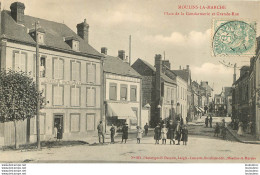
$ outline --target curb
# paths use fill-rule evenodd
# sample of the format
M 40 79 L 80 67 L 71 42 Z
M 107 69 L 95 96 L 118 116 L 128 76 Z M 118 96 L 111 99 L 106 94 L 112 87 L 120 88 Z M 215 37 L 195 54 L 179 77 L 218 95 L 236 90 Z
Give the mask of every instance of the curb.
M 240 139 L 234 134 L 229 130 L 231 129 L 227 127 L 228 132 L 235 138 L 238 142 L 248 144 L 260 144 L 260 142 L 250 141 L 243 141 Z

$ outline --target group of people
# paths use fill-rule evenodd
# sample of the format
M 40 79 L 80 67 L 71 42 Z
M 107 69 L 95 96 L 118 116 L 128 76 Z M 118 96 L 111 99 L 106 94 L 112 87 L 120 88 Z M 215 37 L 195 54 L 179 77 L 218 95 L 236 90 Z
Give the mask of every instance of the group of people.
M 180 144 L 181 139 L 183 141 L 183 145 L 187 145 L 188 137 L 188 132 L 187 125 L 184 125 L 178 120 L 176 125 L 173 121 L 170 121 L 167 127 L 166 124 L 162 123 L 158 123 L 154 130 L 154 134 L 155 144 L 159 144 L 159 140 L 163 139 L 162 140 L 162 144 L 166 144 L 166 140 L 168 139 L 170 140 L 170 144 L 175 144 L 175 140 L 179 141 L 178 142 L 177 145 L 181 145 Z
M 208 126 L 209 124 L 211 129 L 212 127 L 212 125 L 213 119 L 211 115 L 210 116 L 209 118 L 208 115 L 205 119 L 205 124 L 207 128 Z
M 220 124 L 217 122 L 215 127 L 214 136 L 217 136 L 218 138 L 219 134 L 224 138 L 222 139 L 226 139 L 227 130 L 226 126 L 225 119 L 222 119 L 222 123 Z
M 183 122 L 177 121 L 177 124 L 174 124 L 173 121 L 170 121 L 167 126 L 162 122 L 158 123 L 154 130 L 154 134 L 155 144 L 159 144 L 159 141 L 162 140 L 162 144 L 166 144 L 166 140 L 168 139 L 170 140 L 170 144 L 175 144 L 175 140 L 179 141 L 178 142 L 177 145 L 181 145 L 180 144 L 181 139 L 183 141 L 183 145 L 187 145 L 188 137 L 188 130 L 186 125 L 183 125 Z M 144 132 L 142 129 L 140 126 L 137 126 L 136 134 L 137 144 L 140 144 L 143 136 L 143 132 L 147 136 L 149 127 L 147 123 L 144 127 Z M 104 143 L 104 138 L 105 140 L 104 134 L 104 130 L 103 125 L 101 120 L 98 126 L 97 126 L 99 141 L 99 143 Z M 126 143 L 128 138 L 128 125 L 129 124 L 125 123 L 122 128 L 122 139 L 121 143 Z M 111 143 L 115 143 L 114 137 L 115 137 L 116 130 L 114 125 L 112 123 L 112 125 L 110 129 Z

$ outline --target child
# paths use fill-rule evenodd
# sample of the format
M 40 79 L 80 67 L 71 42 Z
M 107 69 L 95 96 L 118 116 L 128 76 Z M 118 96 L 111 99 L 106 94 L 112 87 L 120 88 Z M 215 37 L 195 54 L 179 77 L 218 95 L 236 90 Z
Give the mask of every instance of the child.
M 220 132 L 220 127 L 217 121 L 215 128 L 214 136 L 216 136 L 216 134 L 218 138 L 218 135 Z
M 184 128 L 182 130 L 182 135 L 183 145 L 187 145 L 188 137 L 188 132 L 187 125 L 184 125 Z
M 166 144 L 167 135 L 168 129 L 166 128 L 166 124 L 163 124 L 163 128 L 161 129 L 162 143 L 162 144 Z
M 141 128 L 142 127 L 137 126 L 137 144 L 140 144 L 140 141 L 142 137 L 143 131 Z
M 158 123 L 154 130 L 154 139 L 156 140 L 155 144 L 159 144 L 160 136 L 160 127 Z

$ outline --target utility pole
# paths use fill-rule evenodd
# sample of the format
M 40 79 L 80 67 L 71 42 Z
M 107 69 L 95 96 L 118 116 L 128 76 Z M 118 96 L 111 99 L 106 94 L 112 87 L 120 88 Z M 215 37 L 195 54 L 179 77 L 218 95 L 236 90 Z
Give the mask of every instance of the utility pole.
M 35 33 L 36 49 L 36 84 L 37 92 L 40 92 L 39 75 L 39 49 L 38 38 L 38 34 L 37 29 L 38 31 L 38 26 L 39 22 L 35 22 Z M 37 101 L 36 116 L 36 120 L 37 136 L 37 149 L 41 149 L 40 138 L 40 121 L 39 117 L 40 107 L 40 94 L 38 93 Z

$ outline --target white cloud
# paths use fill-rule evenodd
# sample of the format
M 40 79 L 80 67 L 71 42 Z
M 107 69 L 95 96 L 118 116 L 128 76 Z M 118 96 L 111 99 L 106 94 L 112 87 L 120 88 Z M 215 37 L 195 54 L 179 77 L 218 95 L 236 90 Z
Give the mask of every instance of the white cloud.
M 228 68 L 221 64 L 205 63 L 200 66 L 191 66 L 192 79 L 200 81 L 200 80 L 204 81 L 208 81 L 212 87 L 214 82 L 214 91 L 215 93 L 219 93 L 221 91 L 222 87 L 229 86 L 229 87 L 232 86 L 233 76 L 233 70 L 232 68 Z
M 209 29 L 204 32 L 191 31 L 186 35 L 183 34 L 178 32 L 172 32 L 170 36 L 160 35 L 151 36 L 146 36 L 145 40 L 158 43 L 170 44 L 173 44 L 179 46 L 192 46 L 197 47 L 205 44 L 210 42 L 211 30 L 212 29 Z

